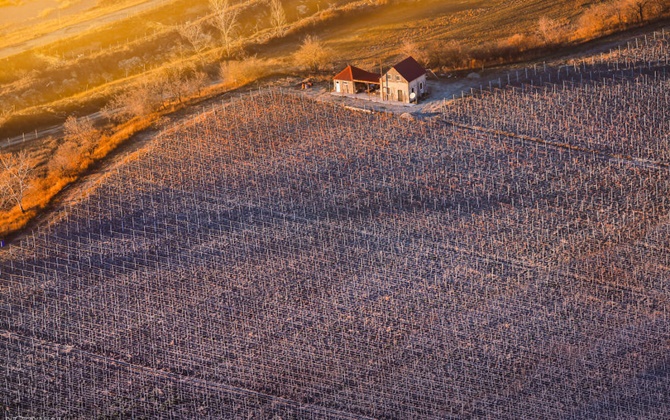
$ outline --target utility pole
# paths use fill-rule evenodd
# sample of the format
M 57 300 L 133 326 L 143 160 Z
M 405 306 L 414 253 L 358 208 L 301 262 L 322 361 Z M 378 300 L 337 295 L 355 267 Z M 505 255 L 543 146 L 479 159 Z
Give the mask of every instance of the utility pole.
M 382 61 L 380 58 L 380 96 L 382 100 L 385 100 L 385 90 L 382 77 L 383 73 Z

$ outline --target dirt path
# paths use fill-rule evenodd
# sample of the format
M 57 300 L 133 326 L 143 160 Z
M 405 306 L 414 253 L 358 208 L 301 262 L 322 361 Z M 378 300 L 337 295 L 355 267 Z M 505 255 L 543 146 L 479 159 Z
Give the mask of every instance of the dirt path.
M 45 139 L 50 136 L 57 137 L 62 136 L 64 133 L 62 124 L 55 125 L 40 129 L 20 135 L 5 139 L 0 142 L 0 150 L 9 148 L 13 146 L 23 145 L 27 145 L 39 140 Z M 103 118 L 101 110 L 92 114 L 87 115 L 86 118 L 87 118 L 95 123 Z
M 124 19 L 159 6 L 165 4 L 165 0 L 148 0 L 140 4 L 134 5 L 100 16 L 76 23 L 37 37 L 0 48 L 0 59 L 6 58 L 19 53 L 57 41 L 62 38 L 75 35 L 115 21 Z
M 408 113 L 413 116 L 423 118 L 434 117 L 440 114 L 444 103 L 470 94 L 471 88 L 476 90 L 487 87 L 489 82 L 496 81 L 501 77 L 507 75 L 509 68 L 488 70 L 482 74 L 477 73 L 477 78 L 459 77 L 438 78 L 434 77 L 428 79 L 427 84 L 430 92 L 428 96 L 417 104 L 405 104 L 394 101 L 381 101 L 377 95 L 370 96 L 365 93 L 355 94 L 338 94 L 331 92 L 332 88 L 330 83 L 320 83 L 302 93 L 307 96 L 320 101 L 337 103 L 354 109 L 369 110 L 377 112 L 390 112 L 400 114 Z

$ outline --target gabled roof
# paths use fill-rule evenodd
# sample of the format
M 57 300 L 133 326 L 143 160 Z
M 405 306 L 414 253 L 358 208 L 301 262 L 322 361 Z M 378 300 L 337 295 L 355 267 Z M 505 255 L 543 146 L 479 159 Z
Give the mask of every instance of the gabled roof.
M 426 74 L 426 70 L 412 57 L 410 56 L 392 67 L 405 79 L 410 82 Z
M 374 83 L 378 84 L 380 81 L 380 75 L 375 73 L 368 72 L 354 66 L 349 65 L 334 77 L 335 80 L 345 80 L 355 82 Z

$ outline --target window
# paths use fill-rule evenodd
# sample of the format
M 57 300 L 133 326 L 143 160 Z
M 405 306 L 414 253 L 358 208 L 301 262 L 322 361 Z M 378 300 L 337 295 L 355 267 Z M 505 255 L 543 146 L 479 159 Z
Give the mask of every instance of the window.
M 420 90 L 423 90 L 423 82 L 421 82 L 419 88 L 420 86 Z
M 400 76 L 398 75 L 396 75 L 396 81 L 400 81 Z

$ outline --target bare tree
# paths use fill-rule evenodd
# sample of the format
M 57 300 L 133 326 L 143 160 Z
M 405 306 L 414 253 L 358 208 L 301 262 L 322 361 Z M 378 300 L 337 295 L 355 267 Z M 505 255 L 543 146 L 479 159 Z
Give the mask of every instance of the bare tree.
M 119 68 L 121 68 L 125 73 L 125 77 L 128 77 L 129 73 L 134 69 L 140 67 L 143 63 L 142 59 L 136 56 L 125 60 L 121 60 L 118 64 Z
M 187 79 L 186 84 L 187 92 L 192 93 L 197 92 L 198 95 L 200 95 L 202 90 L 207 84 L 208 79 L 208 75 L 201 71 L 196 71 Z
M 644 22 L 645 18 L 648 17 L 647 13 L 652 7 L 656 5 L 656 2 L 653 0 L 629 0 L 628 3 L 628 7 L 635 16 L 636 20 L 640 23 Z
M 147 115 L 162 104 L 162 99 L 164 88 L 162 83 L 155 84 L 146 82 L 143 82 L 134 86 L 128 90 L 115 96 L 103 110 L 104 114 L 109 118 L 118 121 Z
M 538 21 L 538 34 L 542 39 L 545 44 L 553 44 L 558 43 L 562 35 L 562 31 L 561 24 L 557 21 L 545 16 L 541 16 Z
M 66 141 L 74 142 L 84 149 L 89 149 L 94 146 L 99 135 L 99 131 L 95 129 L 91 120 L 87 117 L 78 119 L 73 116 L 69 116 L 66 120 L 63 127 Z
M 60 175 L 71 175 L 76 173 L 76 169 L 80 160 L 80 152 L 77 144 L 70 142 L 65 142 L 60 145 L 48 163 L 49 169 Z
M 230 57 L 231 51 L 231 45 L 237 32 L 239 25 L 238 20 L 239 12 L 239 8 L 231 8 L 230 1 L 228 0 L 209 0 L 210 9 L 214 12 L 213 22 L 214 26 L 220 31 L 223 45 L 226 51 L 226 55 Z
M 4 171 L 4 175 L 0 181 L 0 200 L 4 200 L 10 202 L 15 202 L 19 207 L 22 213 L 26 213 L 23 204 L 23 200 L 27 191 L 29 190 L 31 184 L 33 169 L 29 161 L 29 156 L 25 150 L 14 154 L 6 154 L 0 155 L 0 165 Z
M 285 27 L 287 23 L 285 11 L 282 4 L 281 0 L 269 0 L 270 11 L 271 25 L 275 31 L 275 35 L 279 36 L 283 36 L 286 31 Z
M 177 65 L 175 66 L 170 66 L 163 70 L 163 82 L 168 98 L 172 99 L 176 98 L 179 104 L 181 104 L 184 98 L 189 92 L 188 80 L 190 75 L 194 70 L 187 66 Z
M 203 31 L 201 24 L 197 22 L 193 23 L 187 22 L 178 26 L 177 30 L 181 37 L 186 40 L 196 54 L 199 55 L 209 47 L 211 43 L 211 36 Z
M 69 116 L 64 124 L 64 141 L 55 152 L 49 161 L 48 166 L 50 170 L 62 175 L 75 175 L 85 162 L 90 162 L 91 156 L 98 142 L 100 132 L 95 129 L 91 120 L 87 118 L 82 118 L 78 119 L 73 116 Z

